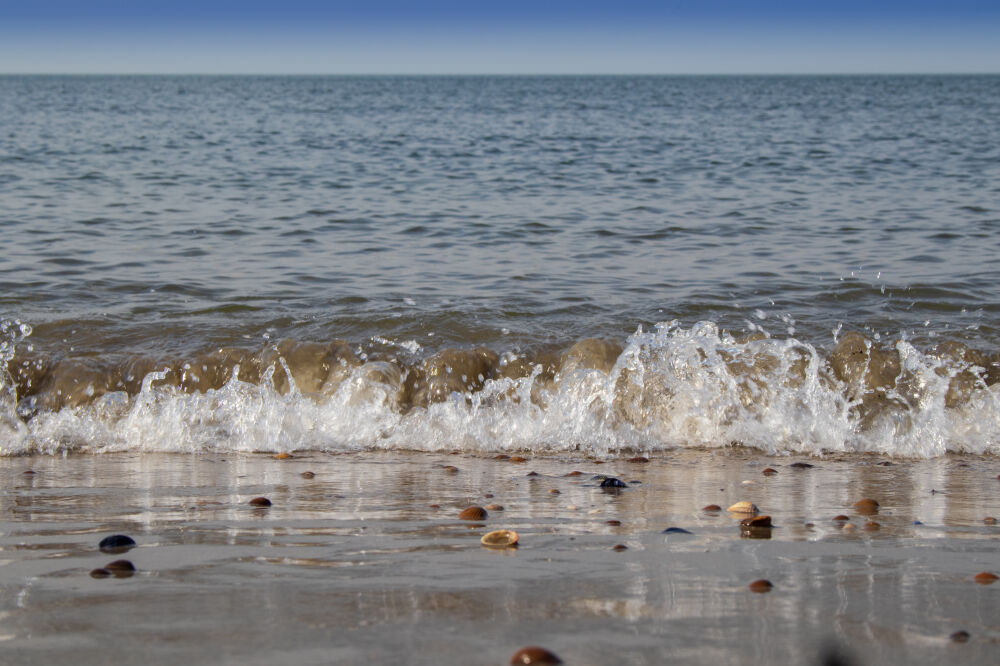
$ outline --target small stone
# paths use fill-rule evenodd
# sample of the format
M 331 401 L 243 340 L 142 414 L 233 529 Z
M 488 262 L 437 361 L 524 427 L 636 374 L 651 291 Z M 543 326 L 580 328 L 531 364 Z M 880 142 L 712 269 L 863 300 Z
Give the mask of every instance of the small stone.
M 277 460 L 284 460 L 292 458 L 292 455 L 286 452 L 283 452 L 276 454 L 272 457 Z
M 117 560 L 105 565 L 104 569 L 110 572 L 116 577 L 131 577 L 136 571 L 134 564 L 127 560 Z
M 980 584 L 987 585 L 992 584 L 999 579 L 997 575 L 990 572 L 980 572 L 974 576 L 975 582 Z
M 867 531 L 876 531 L 880 529 L 880 524 L 876 522 L 872 521 L 866 521 L 864 525 L 863 524 L 863 529 Z
M 683 528 L 679 527 L 672 526 L 667 528 L 662 531 L 663 534 L 685 534 L 689 535 L 693 533 Z
M 484 508 L 477 506 L 472 506 L 462 510 L 458 515 L 459 520 L 469 520 L 476 521 L 485 520 L 488 516 L 487 512 Z
M 789 467 L 796 469 L 809 469 L 814 467 L 814 465 L 808 463 L 802 462 L 797 462 L 789 465 Z
M 960 630 L 953 633 L 949 637 L 951 641 L 958 643 L 966 643 L 970 638 L 970 634 L 966 631 Z
M 998 520 L 994 517 L 987 517 L 982 521 L 987 525 L 996 525 Z
M 626 545 L 622 544 L 617 544 L 611 549 L 614 551 L 619 552 L 627 550 L 628 548 Z
M 129 536 L 119 534 L 106 537 L 100 541 L 99 548 L 102 552 L 115 554 L 124 553 L 136 546 L 136 542 Z
M 740 522 L 741 527 L 752 528 L 768 528 L 772 527 L 772 521 L 770 515 L 759 515 L 754 517 L 742 519 Z
M 766 467 L 762 472 L 763 475 L 768 476 L 778 474 L 777 470 L 774 469 L 770 467 Z
M 752 592 L 757 593 L 766 593 L 771 591 L 774 586 L 769 580 L 763 579 L 759 579 L 752 582 L 748 585 L 748 589 Z
M 443 465 L 443 470 L 447 473 L 451 474 L 455 474 L 458 473 L 459 469 L 455 466 L 449 465 L 445 465 L 444 467 Z
M 856 502 L 852 505 L 858 510 L 858 512 L 864 515 L 871 515 L 878 512 L 880 505 L 876 500 L 869 498 L 864 498 Z
M 93 578 L 101 579 L 102 578 L 107 578 L 111 576 L 112 572 L 105 568 L 98 568 L 92 570 L 89 575 Z
M 315 476 L 314 472 L 310 471 L 305 471 L 301 473 L 301 477 L 305 479 L 313 479 Z
M 521 649 L 514 653 L 509 662 L 511 666 L 519 666 L 542 665 L 547 666 L 552 665 L 563 664 L 562 660 L 556 655 L 550 651 L 542 647 L 534 646 L 528 646 Z
M 626 459 L 628 463 L 648 463 L 649 459 L 643 456 L 637 456 Z
M 257 497 L 250 500 L 249 503 L 250 505 L 260 507 L 268 507 L 272 505 L 271 501 L 265 497 Z
M 755 515 L 759 513 L 758 507 L 749 501 L 740 501 L 728 507 L 727 511 L 734 513 L 739 513 Z
M 626 483 L 616 478 L 612 477 L 608 477 L 603 480 L 600 485 L 601 488 L 609 489 L 615 489 L 626 488 L 628 487 Z
M 483 507 L 488 511 L 504 511 L 505 509 L 503 505 L 493 503 Z
M 518 543 L 519 537 L 516 532 L 509 530 L 496 530 L 485 534 L 481 539 L 481 545 L 492 548 L 503 548 L 514 547 Z
M 721 506 L 714 504 L 710 504 L 703 507 L 701 511 L 708 512 L 717 512 L 721 511 Z
M 607 525 L 612 526 L 619 526 L 621 525 L 621 521 L 617 519 L 610 519 L 605 521 Z

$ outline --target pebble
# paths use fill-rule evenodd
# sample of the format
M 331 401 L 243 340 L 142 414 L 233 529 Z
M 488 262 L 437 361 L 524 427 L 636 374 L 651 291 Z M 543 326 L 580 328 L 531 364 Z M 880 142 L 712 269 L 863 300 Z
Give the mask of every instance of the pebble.
M 471 520 L 475 521 L 484 520 L 488 517 L 488 513 L 484 508 L 477 506 L 472 506 L 462 510 L 458 515 L 459 520 Z
M 854 503 L 854 506 L 858 511 L 864 515 L 870 515 L 878 512 L 880 505 L 876 500 L 869 498 L 864 498 Z
M 721 506 L 714 504 L 710 504 L 703 507 L 702 510 L 706 512 L 717 512 L 721 511 Z
M 534 646 L 527 646 L 519 650 L 512 655 L 510 662 L 511 666 L 548 665 L 563 664 L 562 660 L 556 655 L 550 651 L 542 647 Z
M 432 509 L 440 509 L 440 505 L 438 504 L 431 504 L 427 506 Z
M 628 463 L 648 463 L 649 459 L 643 456 L 637 456 L 626 459 Z
M 32 476 L 36 474 L 36 473 L 33 469 L 28 469 L 24 471 L 23 470 L 22 475 L 28 476 Z
M 129 536 L 119 534 L 106 537 L 99 542 L 99 549 L 103 552 L 116 554 L 125 552 L 136 546 L 136 542 Z
M 484 535 L 481 539 L 481 545 L 492 548 L 504 548 L 516 546 L 520 537 L 516 532 L 509 530 L 495 530 Z
M 994 517 L 987 517 L 982 521 L 987 525 L 996 525 L 998 520 Z
M 740 501 L 728 507 L 727 512 L 749 514 L 755 515 L 759 513 L 758 507 L 749 501 Z
M 535 471 L 531 471 L 525 476 L 532 477 L 536 477 L 540 475 Z
M 759 579 L 752 582 L 748 585 L 749 590 L 755 593 L 766 593 L 771 591 L 774 586 L 769 580 L 763 579 Z
M 493 503 L 488 505 L 484 508 L 488 511 L 504 511 L 505 509 L 503 505 Z
M 459 469 L 455 466 L 450 465 L 446 465 L 442 467 L 444 471 L 450 474 L 454 474 L 458 473 Z
M 250 505 L 260 507 L 268 507 L 272 505 L 271 501 L 265 497 L 257 497 L 250 500 L 249 503 Z
M 980 572 L 974 576 L 975 582 L 980 584 L 987 585 L 991 584 L 998 580 L 998 576 L 990 572 Z
M 136 571 L 134 564 L 127 560 L 117 560 L 105 565 L 104 570 L 106 570 L 116 577 L 131 577 Z
M 953 633 L 949 637 L 951 641 L 958 643 L 966 643 L 970 638 L 970 634 L 966 631 L 960 630 Z
M 619 526 L 621 525 L 621 521 L 616 519 L 610 519 L 605 521 L 607 525 L 612 526 Z
M 789 465 L 789 467 L 797 469 L 807 469 L 812 468 L 815 466 L 809 463 L 801 462 L 797 462 Z
M 600 485 L 601 488 L 609 488 L 616 489 L 629 487 L 626 483 L 616 478 L 612 477 L 608 477 L 603 480 Z
M 627 545 L 621 544 L 616 544 L 612 549 L 613 551 L 620 552 L 628 549 Z
M 770 467 L 766 467 L 762 472 L 763 475 L 768 476 L 778 474 L 777 470 L 774 469 Z
M 301 477 L 305 479 L 311 479 L 315 477 L 315 476 L 314 472 L 310 471 L 305 471 L 301 473 Z
M 879 530 L 881 526 L 879 523 L 872 521 L 866 521 L 864 525 L 863 524 L 863 529 L 867 531 L 875 531 Z

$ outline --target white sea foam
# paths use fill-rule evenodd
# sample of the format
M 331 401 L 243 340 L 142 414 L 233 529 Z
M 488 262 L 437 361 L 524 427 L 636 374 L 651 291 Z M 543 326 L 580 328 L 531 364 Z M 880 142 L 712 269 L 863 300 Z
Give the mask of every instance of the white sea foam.
M 451 394 L 444 401 L 401 411 L 394 400 L 399 387 L 366 364 L 356 368 L 330 395 L 304 395 L 294 385 L 284 394 L 275 388 L 272 368 L 258 385 L 238 380 L 238 367 L 222 388 L 201 393 L 164 385 L 165 371 L 149 373 L 139 394 L 107 393 L 87 405 L 39 412 L 25 423 L 15 415 L 16 400 L 7 376 L 0 397 L 0 445 L 4 454 L 123 451 L 179 452 L 403 449 L 492 453 L 505 451 L 610 453 L 627 450 L 650 452 L 679 447 L 720 447 L 743 445 L 771 453 L 871 452 L 924 459 L 950 452 L 1000 454 L 1000 391 L 982 384 L 958 407 L 945 406 L 949 382 L 957 370 L 901 341 L 896 346 L 908 386 L 888 391 L 892 407 L 865 421 L 849 388 L 832 378 L 826 359 L 812 346 L 793 338 L 736 340 L 706 322 L 686 329 L 672 322 L 633 334 L 610 372 L 579 368 L 545 381 L 539 365 L 529 377 L 489 379 L 480 392 Z

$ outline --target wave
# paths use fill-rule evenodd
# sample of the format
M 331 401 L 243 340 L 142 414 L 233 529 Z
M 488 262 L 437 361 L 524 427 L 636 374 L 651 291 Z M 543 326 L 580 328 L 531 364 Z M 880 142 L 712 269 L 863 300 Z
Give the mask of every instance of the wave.
M 768 453 L 823 454 L 842 452 L 925 458 L 956 452 L 986 455 L 1000 454 L 1000 359 L 952 340 L 921 351 L 904 339 L 887 346 L 853 331 L 835 337 L 835 346 L 825 354 L 807 342 L 757 333 L 740 337 L 723 332 L 711 321 L 685 327 L 674 321 L 639 330 L 623 342 L 584 338 L 563 351 L 528 355 L 485 348 L 445 349 L 420 357 L 420 345 L 379 339 L 386 351 L 371 353 L 340 340 L 326 343 L 285 341 L 258 349 L 223 348 L 180 361 L 138 357 L 42 355 L 26 344 L 30 326 L 5 320 L 0 348 L 0 443 L 3 455 L 81 452 L 340 452 L 385 449 L 433 451 L 571 453 L 599 456 L 628 451 L 652 452 L 691 447 L 751 447 Z

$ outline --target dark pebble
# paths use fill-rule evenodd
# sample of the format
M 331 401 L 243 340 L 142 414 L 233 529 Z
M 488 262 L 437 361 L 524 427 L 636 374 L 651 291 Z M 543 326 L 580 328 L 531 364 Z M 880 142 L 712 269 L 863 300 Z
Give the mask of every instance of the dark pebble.
M 611 549 L 614 551 L 619 552 L 627 550 L 628 548 L 626 545 L 622 544 L 617 544 Z
M 536 646 L 529 646 L 520 649 L 512 655 L 509 663 L 513 666 L 546 665 L 554 665 L 563 663 L 559 657 L 550 651 L 544 648 Z
M 22 472 L 22 474 L 26 476 L 32 476 L 36 474 L 36 473 L 33 469 L 29 469 Z
M 617 519 L 610 519 L 606 521 L 606 524 L 610 526 L 619 526 L 621 525 L 621 521 Z
M 714 504 L 703 506 L 702 510 L 706 512 L 717 512 L 721 511 L 721 506 Z
M 996 525 L 998 520 L 994 517 L 987 517 L 982 521 L 987 525 Z
M 748 528 L 772 528 L 772 521 L 770 515 L 759 515 L 754 517 L 744 519 L 740 521 L 741 527 Z
M 774 587 L 772 583 L 765 579 L 759 579 L 752 582 L 748 585 L 749 590 L 755 593 L 766 593 L 771 591 Z
M 836 516 L 832 519 L 833 521 L 834 522 L 846 522 L 850 520 L 849 516 L 841 514 Z
M 260 507 L 268 507 L 272 505 L 271 501 L 265 497 L 257 497 L 250 500 L 249 503 L 250 505 Z
M 526 476 L 531 477 L 536 477 L 540 475 L 538 473 L 534 471 L 530 471 Z
M 129 536 L 119 534 L 106 537 L 99 542 L 99 549 L 104 552 L 117 554 L 125 552 L 136 546 L 136 542 Z
M 920 526 L 924 525 L 921 521 L 917 520 L 916 520 L 911 523 L 915 526 Z
M 643 456 L 638 456 L 627 459 L 627 462 L 632 463 L 648 463 L 649 459 Z
M 626 483 L 616 478 L 612 477 L 608 477 L 603 480 L 600 485 L 601 488 L 624 488 L 628 487 Z
M 99 579 L 103 578 L 107 578 L 111 576 L 112 572 L 104 568 L 93 569 L 90 573 L 90 577 Z
M 117 560 L 105 565 L 104 569 L 110 572 L 116 577 L 130 577 L 135 573 L 136 569 L 132 562 L 125 560 Z
M 301 473 L 301 477 L 305 479 L 311 479 L 315 477 L 315 474 L 311 471 L 305 471 Z
M 801 462 L 797 462 L 789 465 L 789 467 L 797 469 L 806 469 L 813 468 L 814 465 L 807 463 Z
M 669 527 L 662 531 L 663 534 L 693 534 L 690 531 L 683 528 L 677 527 Z
M 891 466 L 894 464 L 891 462 L 887 461 L 883 461 L 876 464 L 879 466 Z
M 967 631 L 961 630 L 953 633 L 949 637 L 951 641 L 958 643 L 964 643 L 970 639 L 970 635 Z

